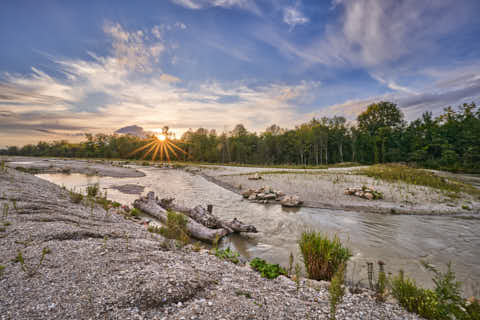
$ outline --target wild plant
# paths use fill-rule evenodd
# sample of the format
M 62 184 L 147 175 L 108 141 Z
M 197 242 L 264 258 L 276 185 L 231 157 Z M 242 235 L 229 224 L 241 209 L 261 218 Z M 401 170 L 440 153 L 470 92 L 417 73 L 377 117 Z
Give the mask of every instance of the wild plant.
M 281 275 L 287 275 L 287 271 L 283 268 L 277 264 L 272 264 L 268 263 L 264 260 L 259 258 L 254 258 L 250 263 L 252 269 L 261 273 L 262 277 L 269 279 L 273 279 Z
M 344 283 L 345 281 L 345 276 L 346 266 L 342 263 L 338 268 L 332 278 L 329 289 L 330 315 L 330 320 L 336 320 L 336 312 L 338 304 L 342 302 L 345 291 Z
M 107 247 L 108 236 L 105 235 L 103 239 L 103 249 L 105 250 Z
M 300 287 L 301 268 L 301 265 L 297 262 L 295 265 L 295 280 L 297 292 L 299 291 Z
M 16 199 L 12 199 L 12 201 L 11 199 L 13 207 L 17 213 L 18 209 Z
M 5 269 L 5 266 L 4 265 L 0 265 L 0 279 L 2 277 Z
M 290 252 L 289 261 L 289 266 L 287 272 L 287 273 L 290 277 L 292 274 L 293 269 L 294 257 L 292 252 Z
M 0 168 L 1 172 L 6 172 L 6 169 L 5 162 L 3 159 L 0 163 Z
M 95 184 L 87 186 L 86 192 L 87 190 L 87 196 L 92 198 L 97 196 L 99 189 L 99 185 L 100 184 L 96 183 Z
M 43 247 L 41 257 L 39 263 L 35 266 L 31 266 L 27 265 L 24 259 L 22 252 L 19 250 L 17 255 L 14 261 L 20 263 L 22 270 L 30 277 L 34 276 L 38 271 L 42 264 L 46 255 L 51 253 L 50 249 L 47 247 Z
M 239 257 L 239 253 L 234 251 L 230 249 L 230 247 L 225 248 L 227 249 L 220 249 L 216 248 L 215 251 L 215 256 L 221 259 L 229 261 L 235 264 L 237 264 L 240 262 Z
M 167 214 L 167 220 L 166 225 L 160 228 L 160 234 L 167 238 L 179 240 L 183 245 L 189 244 L 190 240 L 188 231 L 186 227 L 188 220 L 184 215 L 180 213 L 176 213 L 170 210 Z
M 2 215 L 3 219 L 6 219 L 8 217 L 9 205 L 6 203 L 4 203 L 2 211 Z
M 315 280 L 323 280 L 330 281 L 337 270 L 342 264 L 346 264 L 349 259 L 352 255 L 349 249 L 343 246 L 339 239 L 336 235 L 331 239 L 319 232 L 309 231 L 303 232 L 299 241 L 299 245 L 307 273 L 309 278 Z
M 83 200 L 83 196 L 82 194 L 77 192 L 74 190 L 69 190 L 69 195 L 72 202 L 77 204 L 81 202 Z

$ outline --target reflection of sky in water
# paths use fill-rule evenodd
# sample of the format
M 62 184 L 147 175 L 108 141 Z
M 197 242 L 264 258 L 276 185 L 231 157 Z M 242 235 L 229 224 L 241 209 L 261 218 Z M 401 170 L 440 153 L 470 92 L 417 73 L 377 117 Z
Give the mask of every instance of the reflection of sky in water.
M 214 204 L 214 214 L 226 219 L 238 218 L 246 223 L 254 224 L 260 232 L 256 234 L 230 236 L 222 241 L 222 246 L 230 246 L 249 259 L 258 256 L 272 262 L 287 266 L 290 252 L 299 257 L 297 240 L 303 230 L 310 229 L 338 235 L 353 252 L 356 272 L 361 274 L 357 278 L 366 278 L 366 262 L 382 260 L 386 262 L 388 271 L 396 272 L 401 269 L 421 283 L 429 283 L 431 276 L 420 267 L 419 259 L 424 259 L 441 267 L 451 260 L 459 279 L 468 283 L 466 294 L 472 294 L 472 282 L 477 288 L 480 280 L 480 256 L 477 251 L 480 246 L 480 227 L 479 220 L 468 220 L 451 217 L 428 216 L 383 215 L 371 213 L 305 208 L 294 210 L 286 210 L 278 205 L 263 205 L 247 202 L 238 195 L 209 182 L 202 178 L 180 170 L 169 170 L 141 167 L 148 176 L 137 178 L 120 178 L 89 176 L 81 174 L 42 174 L 38 176 L 70 189 L 74 188 L 84 190 L 88 184 L 99 183 L 101 188 L 108 190 L 108 198 L 128 205 L 139 196 L 125 194 L 110 188 L 115 185 L 136 184 L 145 186 L 144 194 L 153 190 L 160 197 L 175 197 L 178 204 L 190 207 L 197 205 Z M 353 265 L 348 269 L 352 271 Z

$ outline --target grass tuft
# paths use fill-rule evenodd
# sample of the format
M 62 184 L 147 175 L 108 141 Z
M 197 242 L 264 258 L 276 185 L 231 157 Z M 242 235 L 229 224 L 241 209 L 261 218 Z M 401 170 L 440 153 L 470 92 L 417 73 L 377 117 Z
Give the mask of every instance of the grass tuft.
M 346 264 L 349 259 L 352 255 L 349 249 L 343 246 L 339 239 L 336 235 L 331 239 L 319 232 L 309 231 L 303 232 L 299 241 L 300 250 L 303 257 L 305 268 L 310 279 L 317 280 L 323 280 L 330 281 L 335 273 L 342 264 Z

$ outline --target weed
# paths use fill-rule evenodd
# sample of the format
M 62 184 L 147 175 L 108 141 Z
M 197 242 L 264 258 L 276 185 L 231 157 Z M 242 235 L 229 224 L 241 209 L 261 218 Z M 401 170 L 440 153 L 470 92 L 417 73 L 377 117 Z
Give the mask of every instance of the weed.
M 296 263 L 295 266 L 295 279 L 297 292 L 299 291 L 300 285 L 301 269 L 301 265 L 298 263 Z
M 188 221 L 186 217 L 183 214 L 170 211 L 167 214 L 167 221 L 166 226 L 162 226 L 159 231 L 161 235 L 169 239 L 175 239 L 181 241 L 181 243 L 185 245 L 189 243 L 190 239 L 186 226 Z
M 200 244 L 198 241 L 196 242 L 192 245 L 192 250 L 195 252 L 199 252 L 202 248 L 201 242 Z
M 299 246 L 304 260 L 305 268 L 310 279 L 330 281 L 337 270 L 342 264 L 346 264 L 349 259 L 352 255 L 349 249 L 342 245 L 339 238 L 335 235 L 332 240 L 318 232 L 310 231 L 303 232 L 299 241 Z
M 3 219 L 6 219 L 8 217 L 9 205 L 6 203 L 4 203 L 2 211 L 2 215 Z
M 141 212 L 140 210 L 136 208 L 132 208 L 129 213 L 132 216 L 137 217 L 139 216 Z
M 106 249 L 107 247 L 108 236 L 105 235 L 103 239 L 103 249 Z
M 289 276 L 292 275 L 293 265 L 294 261 L 294 257 L 292 252 L 290 252 L 289 261 L 289 265 L 287 273 Z
M 238 264 L 240 261 L 238 257 L 239 257 L 239 253 L 236 252 L 230 249 L 230 247 L 225 248 L 227 249 L 220 249 L 216 248 L 214 253 L 216 257 L 221 258 L 219 259 L 227 260 L 235 264 Z
M 19 250 L 17 255 L 14 261 L 20 263 L 22 270 L 30 277 L 34 276 L 38 271 L 42 264 L 46 255 L 51 253 L 50 249 L 47 247 L 43 247 L 41 257 L 39 263 L 35 266 L 28 266 L 25 261 L 22 252 Z
M 99 185 L 100 184 L 96 183 L 95 184 L 87 186 L 86 192 L 87 190 L 87 196 L 90 197 L 96 197 L 98 193 L 99 189 Z
M 12 201 L 13 209 L 14 207 L 15 211 L 18 211 L 17 203 L 15 199 L 10 200 Z
M 392 294 L 406 310 L 416 313 L 426 319 L 436 319 L 440 320 L 459 319 L 465 320 L 480 319 L 480 307 L 477 303 L 469 304 L 461 297 L 460 286 L 461 284 L 455 280 L 455 275 L 451 268 L 451 264 L 447 264 L 447 271 L 443 273 L 439 271 L 434 267 L 422 261 L 422 265 L 426 268 L 434 273 L 433 281 L 436 287 L 433 290 L 417 287 L 415 281 L 405 277 L 402 270 L 399 274 L 391 279 Z
M 252 299 L 252 297 L 250 293 L 245 291 L 243 291 L 239 290 L 234 293 L 238 296 L 244 296 L 249 299 Z
M 76 192 L 73 190 L 69 190 L 69 195 L 72 202 L 77 204 L 81 202 L 83 199 L 83 195 L 80 193 Z
M 1 172 L 6 172 L 6 169 L 5 162 L 3 159 L 0 163 L 0 168 Z
M 0 266 L 0 277 L 2 277 L 5 269 L 5 266 L 1 265 Z
M 462 205 L 461 209 L 462 208 L 464 210 L 468 210 L 468 211 L 472 210 L 471 207 L 470 207 L 467 205 Z
M 9 226 L 12 224 L 10 222 L 6 221 L 2 224 L 5 226 Z
M 344 285 L 345 279 L 345 272 L 346 267 L 343 262 L 338 268 L 332 278 L 329 289 L 330 313 L 330 320 L 336 320 L 336 310 L 338 305 L 343 299 L 345 291 Z
M 256 271 L 260 272 L 262 276 L 269 279 L 273 279 L 281 275 L 287 275 L 287 271 L 283 268 L 281 267 L 277 264 L 270 264 L 265 261 L 265 260 L 258 258 L 254 258 L 250 263 L 251 267 Z
M 29 168 L 21 167 L 17 166 L 16 168 L 15 166 L 15 170 L 20 171 L 26 173 L 32 174 L 32 175 L 40 173 L 40 170 L 33 168 Z

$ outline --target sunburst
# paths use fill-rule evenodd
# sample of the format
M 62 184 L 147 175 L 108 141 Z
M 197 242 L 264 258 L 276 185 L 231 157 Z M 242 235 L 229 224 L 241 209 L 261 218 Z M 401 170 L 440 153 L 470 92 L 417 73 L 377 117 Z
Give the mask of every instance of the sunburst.
M 185 151 L 173 143 L 173 141 L 169 139 L 168 127 L 164 127 L 162 130 L 162 133 L 155 134 L 151 137 L 146 140 L 146 144 L 130 153 L 132 155 L 147 149 L 147 150 L 143 155 L 141 159 L 144 159 L 153 152 L 152 159 L 154 161 L 158 155 L 160 160 L 166 159 L 170 163 L 170 154 L 173 154 L 176 158 L 178 153 L 174 150 L 177 150 L 185 154 L 187 154 Z

